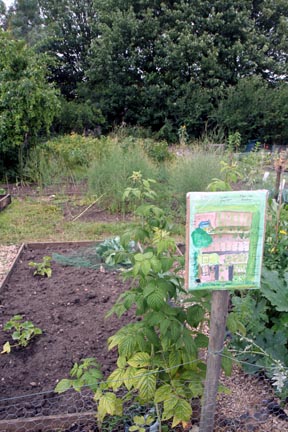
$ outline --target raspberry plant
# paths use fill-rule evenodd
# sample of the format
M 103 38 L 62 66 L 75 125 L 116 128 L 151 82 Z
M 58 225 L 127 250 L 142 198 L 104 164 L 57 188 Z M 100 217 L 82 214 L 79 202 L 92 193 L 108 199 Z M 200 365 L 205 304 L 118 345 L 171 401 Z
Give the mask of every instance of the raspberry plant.
M 176 244 L 170 233 L 171 227 L 163 210 L 152 203 L 157 196 L 149 192 L 151 182 L 145 182 L 138 174 L 139 192 L 136 187 L 125 190 L 124 199 L 130 199 L 134 196 L 140 204 L 134 212 L 142 221 L 136 228 L 124 234 L 121 239 L 124 249 L 116 254 L 115 260 L 121 262 L 125 259 L 131 261 L 131 267 L 123 271 L 124 279 L 132 279 L 132 287 L 122 294 L 108 315 L 115 313 L 120 317 L 133 306 L 140 320 L 124 326 L 115 334 L 108 339 L 108 349 L 118 349 L 117 366 L 105 382 L 99 382 L 94 398 L 98 405 L 97 419 L 100 431 L 105 416 L 121 416 L 123 412 L 123 404 L 130 400 L 142 404 L 155 405 L 158 423 L 161 431 L 161 422 L 171 421 L 172 427 L 190 422 L 192 412 L 191 403 L 192 399 L 201 397 L 206 371 L 206 365 L 199 357 L 199 349 L 208 347 L 208 337 L 200 331 L 201 325 L 207 318 L 211 299 L 206 292 L 196 293 L 187 299 L 188 307 L 177 304 L 179 294 L 187 295 L 183 287 L 182 271 L 184 264 L 183 256 L 176 255 Z M 132 239 L 138 242 L 139 251 L 129 253 L 125 247 Z M 223 366 L 228 372 L 231 367 L 231 361 L 225 356 Z M 149 202 L 143 202 L 143 195 L 149 198 Z M 60 393 L 62 389 L 60 382 L 56 389 Z

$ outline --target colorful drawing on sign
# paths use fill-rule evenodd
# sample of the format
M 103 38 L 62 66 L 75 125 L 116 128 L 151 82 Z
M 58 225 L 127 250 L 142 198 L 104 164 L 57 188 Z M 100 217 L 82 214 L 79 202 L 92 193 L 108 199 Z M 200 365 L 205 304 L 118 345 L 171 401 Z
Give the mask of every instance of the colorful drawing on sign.
M 259 288 L 261 272 L 264 239 L 266 207 L 268 191 L 238 191 L 236 192 L 196 192 L 187 194 L 186 272 L 185 281 L 187 289 L 224 289 Z

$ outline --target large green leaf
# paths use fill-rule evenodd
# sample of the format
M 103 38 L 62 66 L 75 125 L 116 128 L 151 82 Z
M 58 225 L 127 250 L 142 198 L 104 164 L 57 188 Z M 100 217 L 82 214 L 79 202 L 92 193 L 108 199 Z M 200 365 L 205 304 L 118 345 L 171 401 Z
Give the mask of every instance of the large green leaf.
M 161 289 L 157 287 L 147 298 L 146 300 L 149 307 L 157 311 L 159 311 L 164 303 L 165 305 L 165 300 L 162 289 Z
M 203 320 L 205 315 L 205 311 L 203 307 L 201 305 L 197 304 L 195 304 L 187 309 L 187 320 L 188 324 L 192 327 L 197 327 L 202 320 Z
M 285 273 L 283 278 L 280 278 L 277 271 L 270 271 L 267 269 L 263 269 L 262 275 L 261 286 L 261 291 L 263 294 L 279 312 L 288 312 L 288 272 Z

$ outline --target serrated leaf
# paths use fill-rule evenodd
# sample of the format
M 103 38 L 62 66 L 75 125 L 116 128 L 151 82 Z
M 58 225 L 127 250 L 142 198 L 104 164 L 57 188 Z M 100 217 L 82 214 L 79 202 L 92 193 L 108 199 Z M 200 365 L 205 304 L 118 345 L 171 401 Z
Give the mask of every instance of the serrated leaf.
M 123 369 L 117 368 L 110 374 L 107 380 L 107 384 L 115 391 L 123 384 L 125 376 L 125 372 L 127 372 Z
M 139 395 L 140 399 L 144 402 L 148 401 L 153 400 L 156 388 L 156 375 L 151 373 L 147 373 L 148 371 L 146 370 L 146 375 L 142 375 L 139 379 L 137 385 L 137 387 L 139 391 Z
M 117 360 L 117 364 L 118 368 L 123 368 L 125 367 L 127 362 L 126 357 L 119 356 Z
M 181 354 L 179 351 L 173 350 L 175 351 L 170 352 L 169 357 L 169 366 L 170 372 L 172 376 L 176 374 L 179 367 L 180 367 L 181 363 L 181 358 L 182 360 Z
M 139 352 L 135 354 L 126 362 L 131 366 L 137 368 L 141 367 L 145 367 L 150 366 L 151 362 L 151 358 L 149 354 L 145 352 Z
M 196 345 L 197 348 L 207 348 L 209 343 L 209 337 L 203 334 L 199 333 L 195 338 L 194 341 Z
M 125 372 L 124 381 L 123 379 L 124 384 L 129 391 L 133 386 L 137 384 L 137 373 L 138 371 L 134 368 L 129 366 L 126 370 Z
M 205 316 L 205 310 L 201 305 L 195 304 L 187 309 L 187 321 L 190 326 L 196 328 L 204 318 Z
M 161 308 L 165 303 L 165 300 L 162 289 L 156 288 L 146 299 L 148 306 L 154 310 L 159 311 Z
M 189 422 L 191 418 L 192 413 L 192 409 L 191 406 L 186 400 L 182 399 L 178 399 L 176 406 L 174 407 L 174 411 L 175 413 L 173 418 L 172 427 L 176 427 L 179 423 L 184 422 Z
M 157 403 L 163 402 L 171 397 L 171 392 L 172 390 L 171 385 L 167 384 L 164 384 L 156 390 L 154 398 L 154 402 Z
M 115 394 L 110 392 L 107 392 L 102 395 L 99 400 L 98 409 L 98 417 L 101 423 L 107 414 L 114 415 L 117 408 L 116 402 L 117 398 Z
M 118 348 L 120 356 L 125 356 L 128 358 L 132 355 L 137 347 L 137 340 L 135 337 L 135 335 L 128 335 L 119 343 Z
M 57 393 L 62 393 L 68 390 L 72 387 L 72 381 L 68 379 L 62 379 L 56 386 L 54 390 Z

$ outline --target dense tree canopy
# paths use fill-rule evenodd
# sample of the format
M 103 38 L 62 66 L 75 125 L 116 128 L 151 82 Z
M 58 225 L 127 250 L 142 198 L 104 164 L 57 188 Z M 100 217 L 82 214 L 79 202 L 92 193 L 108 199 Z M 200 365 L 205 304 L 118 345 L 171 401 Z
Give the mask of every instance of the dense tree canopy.
M 288 2 L 284 0 L 216 0 L 212 2 L 207 0 L 98 0 L 17 0 L 3 18 L 14 37 L 23 39 L 36 51 L 45 52 L 49 57 L 49 80 L 57 85 L 63 96 L 62 113 L 57 121 L 57 130 L 69 131 L 69 120 L 80 129 L 92 129 L 104 121 L 104 130 L 121 123 L 149 127 L 161 137 L 175 141 L 180 126 L 185 124 L 190 137 L 199 135 L 207 128 L 221 127 L 226 132 L 240 130 L 243 137 L 262 135 L 272 140 L 282 141 L 286 139 L 287 104 L 283 103 L 287 94 L 288 16 Z M 234 110 L 238 96 L 243 99 L 251 97 L 249 118 L 238 110 L 229 115 L 229 111 Z M 265 94 L 269 96 L 270 104 L 264 104 Z M 271 109 L 278 110 L 278 121 Z M 261 93 L 261 103 L 255 103 Z M 268 134 L 268 122 L 271 126 Z

